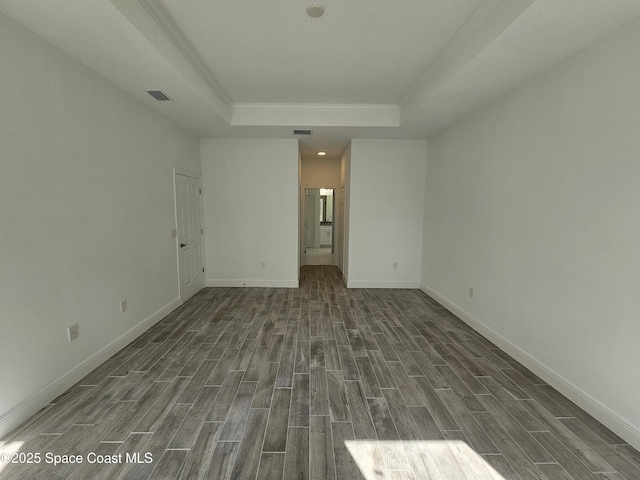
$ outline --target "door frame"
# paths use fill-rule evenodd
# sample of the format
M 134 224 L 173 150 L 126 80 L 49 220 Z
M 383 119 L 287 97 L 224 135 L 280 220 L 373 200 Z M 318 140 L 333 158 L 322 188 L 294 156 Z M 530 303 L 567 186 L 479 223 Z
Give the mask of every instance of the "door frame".
M 305 233 L 305 237 L 304 241 L 305 251 L 309 248 L 315 248 L 316 240 L 316 226 L 314 222 L 308 222 L 308 212 L 307 210 L 310 204 L 307 197 L 313 197 L 314 201 L 317 195 L 307 193 L 308 188 L 305 188 L 305 195 L 304 208 L 305 208 L 303 216 Z M 310 226 L 312 237 L 311 241 L 312 245 L 308 247 L 308 239 L 307 226 Z M 315 216 L 316 208 L 315 202 L 312 206 L 312 216 Z
M 312 184 L 300 184 L 300 191 L 301 213 L 302 216 L 299 228 L 299 233 L 300 239 L 299 243 L 301 248 L 300 263 L 301 266 L 306 265 L 306 233 L 305 229 L 306 221 L 306 189 L 333 189 L 334 193 L 333 217 L 332 240 L 332 251 L 335 257 L 336 251 L 335 241 L 336 229 L 336 216 L 338 215 L 336 205 L 336 196 L 338 193 L 338 187 L 333 185 L 328 185 L 325 183 L 314 183 Z M 334 256 L 334 260 L 338 261 Z
M 202 277 L 203 281 L 202 283 L 203 289 L 206 285 L 205 234 L 202 195 L 202 174 L 177 167 L 173 167 L 174 215 L 174 226 L 176 234 L 173 238 L 175 242 L 175 251 L 177 263 L 177 269 L 176 271 L 180 304 L 182 304 L 194 295 L 185 298 L 182 291 L 182 287 L 180 279 L 180 270 L 181 266 L 180 249 L 178 239 L 178 230 L 177 187 L 177 175 L 187 176 L 198 180 L 201 193 L 199 199 L 199 208 L 200 224 L 202 229 L 201 238 L 202 268 L 204 269 Z
M 346 184 L 342 183 L 336 192 L 336 197 L 334 200 L 334 219 L 340 223 L 335 226 L 337 227 L 334 231 L 334 242 L 336 242 L 336 247 L 334 248 L 334 252 L 336 263 L 344 278 L 344 272 L 346 244 L 346 229 L 347 207 Z M 340 202 L 342 202 L 342 208 L 340 208 Z

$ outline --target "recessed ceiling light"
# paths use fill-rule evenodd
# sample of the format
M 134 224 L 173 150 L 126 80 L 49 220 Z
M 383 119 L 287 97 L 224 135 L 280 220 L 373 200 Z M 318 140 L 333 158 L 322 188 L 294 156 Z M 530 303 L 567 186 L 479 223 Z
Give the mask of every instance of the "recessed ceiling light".
M 319 151 L 318 154 L 318 156 L 325 156 L 326 154 L 327 153 L 323 151 Z
M 322 5 L 318 4 L 312 4 L 307 7 L 307 14 L 311 17 L 316 18 L 322 16 L 324 12 L 324 8 Z

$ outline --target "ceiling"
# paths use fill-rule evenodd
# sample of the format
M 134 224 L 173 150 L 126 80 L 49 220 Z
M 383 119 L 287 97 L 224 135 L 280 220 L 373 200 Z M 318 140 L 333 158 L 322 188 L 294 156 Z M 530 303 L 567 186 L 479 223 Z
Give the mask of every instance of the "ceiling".
M 329 158 L 338 158 L 351 138 L 426 138 L 553 64 L 587 46 L 640 15 L 640 0 L 397 0 L 393 2 L 364 0 L 269 0 L 0 0 L 0 11 L 47 40 L 116 85 L 201 137 L 295 138 L 292 128 L 312 128 L 313 136 L 299 139 L 303 157 L 315 157 L 318 150 L 326 150 Z M 306 14 L 307 5 L 319 1 L 326 8 L 323 16 L 313 19 Z M 172 100 L 158 103 L 145 92 L 150 89 L 162 89 Z

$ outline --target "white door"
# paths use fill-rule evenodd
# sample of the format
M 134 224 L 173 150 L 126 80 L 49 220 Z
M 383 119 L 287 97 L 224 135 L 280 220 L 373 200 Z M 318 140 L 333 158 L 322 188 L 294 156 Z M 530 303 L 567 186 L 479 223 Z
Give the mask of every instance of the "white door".
M 315 217 L 315 195 L 306 195 L 305 210 L 305 220 L 306 242 L 306 248 L 313 248 L 315 239 L 315 223 L 317 220 Z
M 203 266 L 201 214 L 201 200 L 200 179 L 177 173 L 175 173 L 175 180 L 178 260 L 180 295 L 181 302 L 185 301 L 203 288 L 204 283 Z

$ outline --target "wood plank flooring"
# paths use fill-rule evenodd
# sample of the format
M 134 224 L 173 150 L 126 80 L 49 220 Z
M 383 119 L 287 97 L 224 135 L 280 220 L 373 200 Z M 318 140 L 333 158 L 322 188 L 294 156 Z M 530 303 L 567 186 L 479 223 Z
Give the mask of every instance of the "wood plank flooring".
M 279 480 L 436 479 L 640 479 L 640 453 L 569 401 L 419 290 L 346 289 L 335 266 L 304 266 L 299 289 L 257 288 L 206 288 L 0 442 L 0 450 L 42 454 L 41 463 L 0 465 L 1 479 L 275 479 Z M 54 465 L 46 461 L 45 452 L 58 455 L 81 455 L 83 463 Z M 113 462 L 89 463 L 97 458 Z

